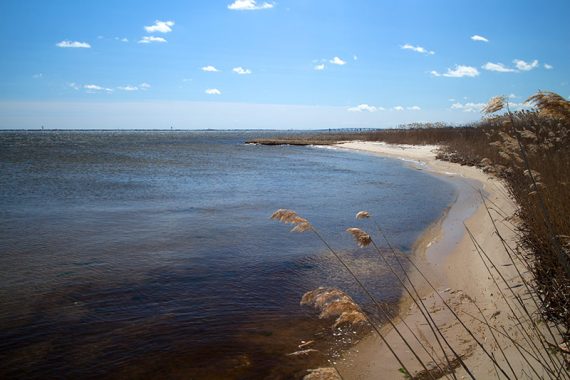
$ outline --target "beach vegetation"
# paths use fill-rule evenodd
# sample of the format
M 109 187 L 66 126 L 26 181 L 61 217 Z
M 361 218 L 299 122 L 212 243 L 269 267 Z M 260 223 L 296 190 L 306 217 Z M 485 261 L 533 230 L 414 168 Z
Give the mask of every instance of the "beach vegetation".
M 461 368 L 472 379 L 475 375 L 464 359 L 471 353 L 459 352 L 440 325 L 435 321 L 417 289 L 421 282 L 428 285 L 475 345 L 492 364 L 498 378 L 516 379 L 525 377 L 534 378 L 570 379 L 570 357 L 567 350 L 570 322 L 570 102 L 555 93 L 538 92 L 527 99 L 528 110 L 511 111 L 507 97 L 493 97 L 484 108 L 485 117 L 475 124 L 457 127 L 439 125 L 416 125 L 406 128 L 349 133 L 325 133 L 295 138 L 296 143 L 308 142 L 329 144 L 353 140 L 385 142 L 395 144 L 426 144 L 438 146 L 438 159 L 477 167 L 503 181 L 509 197 L 516 203 L 516 215 L 510 216 L 482 193 L 481 200 L 496 235 L 501 242 L 502 252 L 487 252 L 467 225 L 463 226 L 506 308 L 490 315 L 480 308 L 476 300 L 465 294 L 460 296 L 461 302 L 472 306 L 471 311 L 461 310 L 444 298 L 410 256 L 399 251 L 391 245 L 389 237 L 369 212 L 359 211 L 355 218 L 371 225 L 375 234 L 354 226 L 345 230 L 353 236 L 358 247 L 374 249 L 421 314 L 431 333 L 429 338 L 418 336 L 400 316 L 391 316 L 382 304 L 376 300 L 339 254 L 329 244 L 310 222 L 289 210 L 278 210 L 271 218 L 294 225 L 293 232 L 312 231 L 335 256 L 338 261 L 350 274 L 375 307 L 374 314 L 355 304 L 352 298 L 338 289 L 320 288 L 304 295 L 302 303 L 316 306 L 322 318 L 341 317 L 344 313 L 363 313 L 359 323 L 368 323 L 393 354 L 404 376 L 415 379 L 456 378 L 456 369 Z M 421 368 L 414 372 L 398 351 L 392 348 L 381 331 L 383 325 L 389 325 L 404 342 Z M 513 231 L 517 240 L 513 243 L 502 237 L 500 225 Z M 501 313 L 506 313 L 505 324 L 498 325 L 492 321 Z M 507 258 L 507 263 L 497 261 L 499 256 Z M 376 242 L 374 235 L 380 236 L 381 244 Z M 481 336 L 483 330 L 489 335 Z

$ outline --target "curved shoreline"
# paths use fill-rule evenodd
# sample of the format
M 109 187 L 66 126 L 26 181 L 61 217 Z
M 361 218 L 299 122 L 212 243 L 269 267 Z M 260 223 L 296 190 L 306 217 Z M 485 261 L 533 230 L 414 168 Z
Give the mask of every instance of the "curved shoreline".
M 500 240 L 495 237 L 481 194 L 490 200 L 508 216 L 512 216 L 516 207 L 506 195 L 506 190 L 498 179 L 488 176 L 479 169 L 443 161 L 436 160 L 435 146 L 415 146 L 355 141 L 338 144 L 334 146 L 344 150 L 359 151 L 404 160 L 420 169 L 451 183 L 457 188 L 457 197 L 444 212 L 418 239 L 414 245 L 413 256 L 414 262 L 429 279 L 432 284 L 449 303 L 464 295 L 476 299 L 483 309 L 499 307 L 497 296 L 493 294 L 491 281 L 485 267 L 473 248 L 473 244 L 464 226 L 468 226 L 475 238 L 490 252 L 501 252 Z M 393 356 L 377 336 L 369 335 L 345 353 L 343 360 L 338 363 L 338 368 L 345 379 L 401 378 L 402 374 Z M 465 331 L 457 327 L 450 315 L 444 312 L 439 298 L 416 271 L 410 271 L 411 277 L 425 303 L 431 306 L 430 312 L 439 325 L 443 326 L 453 334 L 453 343 L 469 361 L 483 373 L 493 374 L 494 368 L 478 355 Z M 402 296 L 399 315 L 393 322 L 402 329 L 403 319 L 421 336 L 426 337 L 430 334 L 418 309 L 409 297 Z M 385 337 L 406 363 L 415 363 L 413 356 L 393 331 L 388 331 Z M 514 232 L 507 230 L 501 232 L 506 239 L 514 240 Z M 414 350 L 422 348 L 419 343 L 409 338 Z M 408 369 L 413 371 L 421 369 L 417 364 Z M 432 344 L 428 337 L 425 344 Z M 473 329 L 480 327 L 472 324 Z

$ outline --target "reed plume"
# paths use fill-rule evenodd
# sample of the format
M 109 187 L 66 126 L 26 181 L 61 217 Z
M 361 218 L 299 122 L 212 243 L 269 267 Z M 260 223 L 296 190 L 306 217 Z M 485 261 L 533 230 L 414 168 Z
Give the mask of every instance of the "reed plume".
M 291 230 L 291 232 L 297 232 L 301 233 L 304 232 L 311 231 L 313 227 L 312 226 L 307 219 L 301 217 L 294 211 L 286 209 L 279 209 L 273 213 L 270 218 L 281 222 L 287 224 L 293 224 L 294 226 Z
M 365 211 L 359 211 L 356 215 L 356 219 L 365 219 L 370 217 L 370 216 L 369 212 Z
M 361 309 L 350 296 L 338 289 L 326 287 L 320 287 L 312 291 L 305 293 L 302 298 L 300 304 L 311 306 L 320 311 L 319 319 L 327 319 L 337 317 L 332 327 L 334 329 L 344 325 L 354 326 L 358 326 L 366 322 L 366 318 Z
M 548 91 L 540 91 L 527 99 L 526 103 L 536 107 L 541 115 L 544 116 L 568 120 L 570 117 L 570 102 L 568 101 L 558 94 Z
M 491 98 L 487 104 L 485 106 L 482 111 L 487 114 L 491 114 L 499 111 L 505 108 L 506 100 L 507 99 L 503 96 L 496 96 L 492 98 Z
M 359 247 L 363 248 L 369 245 L 372 241 L 372 240 L 369 234 L 358 228 L 348 228 L 347 227 L 346 232 L 350 233 L 355 239 Z

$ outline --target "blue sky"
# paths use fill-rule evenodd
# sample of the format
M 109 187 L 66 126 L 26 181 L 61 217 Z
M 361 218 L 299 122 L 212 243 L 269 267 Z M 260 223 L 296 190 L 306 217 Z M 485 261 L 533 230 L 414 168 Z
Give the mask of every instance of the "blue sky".
M 0 24 L 0 128 L 131 128 L 302 128 L 387 127 L 411 121 L 444 121 L 456 123 L 479 119 L 480 105 L 496 94 L 510 95 L 515 105 L 539 89 L 554 91 L 570 97 L 570 26 L 567 21 L 570 5 L 569 1 L 442 1 L 286 0 L 274 1 L 230 0 L 145 2 L 133 1 L 6 0 L 0 3 L 3 20 Z

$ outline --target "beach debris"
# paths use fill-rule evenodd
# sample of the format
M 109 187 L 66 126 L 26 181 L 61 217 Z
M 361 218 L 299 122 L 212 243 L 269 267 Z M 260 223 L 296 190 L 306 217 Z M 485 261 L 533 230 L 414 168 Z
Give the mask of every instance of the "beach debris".
M 311 306 L 320 311 L 319 319 L 337 318 L 332 326 L 333 330 L 346 325 L 351 326 L 358 326 L 365 323 L 367 320 L 361 309 L 350 296 L 338 289 L 329 287 L 320 287 L 312 291 L 305 293 L 302 298 L 300 304 Z
M 313 353 L 319 352 L 318 350 L 314 349 L 304 349 L 306 350 L 302 350 L 296 351 L 285 355 L 288 356 L 298 357 L 301 356 L 307 356 Z
M 301 341 L 301 344 L 298 345 L 298 348 L 301 349 L 302 349 L 315 343 L 314 339 L 309 341 Z
M 302 380 L 340 380 L 342 379 L 335 368 L 331 367 L 322 367 L 324 368 L 310 369 L 308 370 L 309 374 L 305 375 Z
M 499 315 L 500 315 L 501 311 L 499 310 L 495 311 L 491 316 L 490 319 L 494 319 L 495 318 Z
M 560 344 L 558 346 L 561 351 L 567 354 L 570 354 L 570 345 L 569 347 L 568 342 L 564 342 Z
M 363 248 L 369 245 L 372 241 L 372 240 L 369 234 L 358 228 L 349 228 L 345 230 L 347 231 L 346 232 L 350 233 L 355 239 L 359 247 Z

